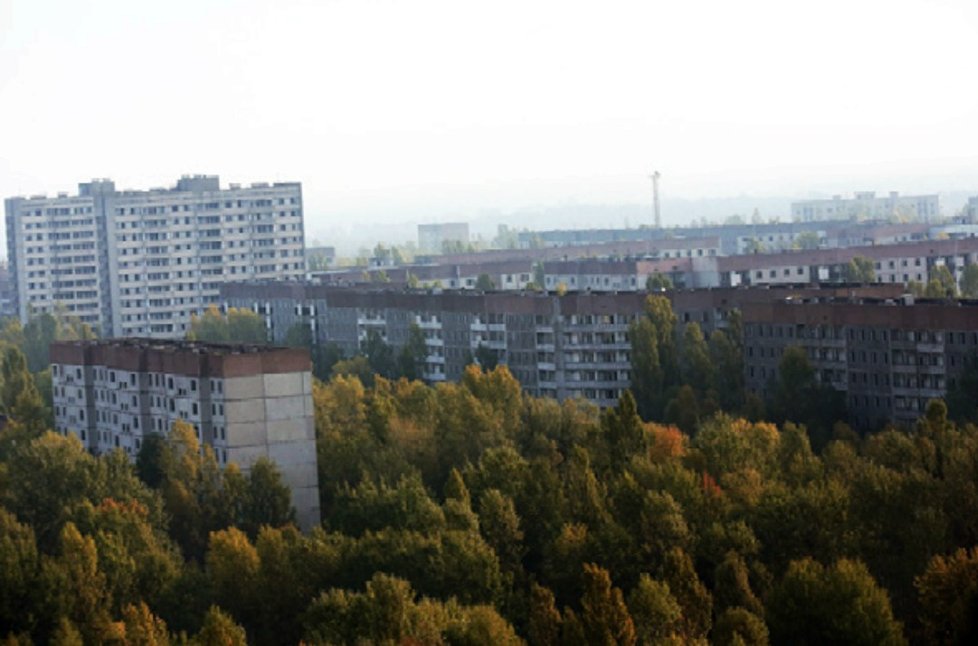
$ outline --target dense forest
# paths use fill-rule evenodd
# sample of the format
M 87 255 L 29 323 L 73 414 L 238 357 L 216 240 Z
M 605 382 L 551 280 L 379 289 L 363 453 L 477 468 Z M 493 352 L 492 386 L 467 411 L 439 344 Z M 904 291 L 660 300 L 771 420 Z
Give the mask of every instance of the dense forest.
M 978 427 L 951 421 L 943 401 L 933 401 L 915 427 L 860 434 L 832 419 L 834 399 L 813 381 L 803 353 L 786 352 L 773 400 L 758 402 L 743 392 L 736 322 L 707 338 L 689 325 L 679 330 L 672 315 L 653 298 L 647 316 L 631 331 L 642 373 L 614 409 L 528 397 L 505 368 L 470 367 L 459 384 L 430 385 L 340 369 L 313 387 L 323 525 L 305 536 L 292 527 L 288 493 L 273 463 L 260 462 L 246 475 L 232 465 L 225 470 L 180 422 L 168 436 L 147 441 L 134 465 L 120 454 L 91 457 L 75 439 L 51 433 L 37 375 L 18 347 L 8 342 L 0 355 L 0 404 L 9 419 L 0 434 L 0 631 L 9 643 L 232 644 L 314 643 L 507 644 L 785 644 L 976 643 L 978 633 Z

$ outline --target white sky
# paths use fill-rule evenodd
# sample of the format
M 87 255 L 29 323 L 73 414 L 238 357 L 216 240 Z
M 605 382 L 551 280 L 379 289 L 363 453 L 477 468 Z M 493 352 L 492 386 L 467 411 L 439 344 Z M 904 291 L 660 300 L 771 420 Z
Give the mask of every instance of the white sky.
M 973 65 L 978 56 L 978 1 L 892 0 L 598 2 L 373 0 L 331 1 L 117 0 L 0 0 L 0 196 L 74 190 L 77 182 L 104 175 L 131 189 L 170 185 L 181 173 L 218 173 L 224 181 L 301 180 L 304 186 L 309 231 L 374 222 L 398 224 L 469 217 L 481 211 L 560 202 L 647 202 L 651 168 L 663 171 L 663 194 L 689 198 L 746 194 L 806 195 L 812 192 L 978 189 L 978 89 Z

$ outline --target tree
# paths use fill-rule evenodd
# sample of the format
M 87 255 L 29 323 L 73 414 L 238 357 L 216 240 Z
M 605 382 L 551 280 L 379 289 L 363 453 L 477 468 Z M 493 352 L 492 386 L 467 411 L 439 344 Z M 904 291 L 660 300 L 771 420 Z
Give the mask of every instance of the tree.
M 476 349 L 474 355 L 474 360 L 478 363 L 479 367 L 485 371 L 493 371 L 499 364 L 499 358 L 497 352 L 481 342 Z
M 82 535 L 73 523 L 67 523 L 61 531 L 57 556 L 43 559 L 42 568 L 43 586 L 52 597 L 50 602 L 55 610 L 52 619 L 67 619 L 79 630 L 86 643 L 100 643 L 104 641 L 111 626 L 109 608 L 111 601 L 107 588 L 106 576 L 98 569 L 98 553 L 93 539 Z
M 379 331 L 371 329 L 362 343 L 361 349 L 373 373 L 389 379 L 396 377 L 397 364 L 393 349 L 387 344 Z
M 20 423 L 30 436 L 37 437 L 43 430 L 45 417 L 44 406 L 36 387 L 34 379 L 28 369 L 26 360 L 22 352 L 17 347 L 7 346 L 2 348 L 2 358 L 0 358 L 0 408 L 6 416 Z
M 629 327 L 629 339 L 632 345 L 631 360 L 631 383 L 639 413 L 643 419 L 660 419 L 666 403 L 670 396 L 669 391 L 679 379 L 675 342 L 675 332 L 676 318 L 667 297 L 652 294 L 646 301 L 645 315 Z
M 628 607 L 635 624 L 638 641 L 642 644 L 673 643 L 681 643 L 679 632 L 682 616 L 682 609 L 671 593 L 667 584 L 653 579 L 644 572 L 628 597 Z
M 673 283 L 669 276 L 657 271 L 648 275 L 646 279 L 645 288 L 647 292 L 657 292 L 673 289 Z
M 769 642 L 769 635 L 767 627 L 762 619 L 756 614 L 744 608 L 738 607 L 731 607 L 722 612 L 718 617 L 712 636 L 712 643 L 721 646 L 766 646 Z
M 954 298 L 957 294 L 958 290 L 957 283 L 953 275 L 946 265 L 939 265 L 932 268 L 930 273 L 930 277 L 925 290 L 925 296 L 929 298 Z
M 715 373 L 715 366 L 711 358 L 709 349 L 700 327 L 695 321 L 686 325 L 683 333 L 682 354 L 682 370 L 685 383 L 689 384 L 700 396 L 704 396 L 710 391 L 714 389 Z
M 410 380 L 422 378 L 426 358 L 428 354 L 428 350 L 423 332 L 417 324 L 411 323 L 408 340 L 402 348 L 398 355 L 399 375 Z
M 207 575 L 214 599 L 233 616 L 240 621 L 254 619 L 259 610 L 257 596 L 260 559 L 257 551 L 244 533 L 234 527 L 211 533 L 206 560 Z
M 19 523 L 14 515 L 0 507 L 0 623 L 6 632 L 32 631 L 38 618 L 35 608 L 38 601 L 38 581 L 40 564 L 39 555 L 33 529 L 27 525 Z
M 975 643 L 978 638 L 978 547 L 969 550 L 959 549 L 949 555 L 935 555 L 926 569 L 915 581 L 921 608 L 921 622 L 927 642 L 933 644 L 960 644 Z
M 222 314 L 216 305 L 210 305 L 203 315 L 199 317 L 195 315 L 191 317 L 191 327 L 187 334 L 187 339 L 213 343 L 224 343 L 263 344 L 267 343 L 267 331 L 263 318 L 251 310 L 240 308 L 229 308 L 226 315 Z
M 854 283 L 871 283 L 876 281 L 874 260 L 861 256 L 855 256 L 844 268 L 843 275 L 845 282 Z
M 525 551 L 523 545 L 524 534 L 520 527 L 520 520 L 512 500 L 496 489 L 490 489 L 482 494 L 479 507 L 479 528 L 486 541 L 494 550 L 499 558 L 501 566 L 508 571 L 517 572 L 522 570 L 522 558 Z
M 705 637 L 710 630 L 713 600 L 710 593 L 698 578 L 690 556 L 680 548 L 676 547 L 666 552 L 660 578 L 667 584 L 670 591 L 682 609 L 681 632 L 687 640 L 691 640 Z
M 817 231 L 804 231 L 795 238 L 793 246 L 798 249 L 805 250 L 811 250 L 818 249 L 821 244 L 821 239 Z
M 292 325 L 287 331 L 284 340 L 284 344 L 290 347 L 311 349 L 313 345 L 313 339 L 312 332 L 309 326 L 303 322 L 299 322 Z
M 245 630 L 235 622 L 217 606 L 212 606 L 205 616 L 203 625 L 200 631 L 191 641 L 192 646 L 212 646 L 216 645 L 227 646 L 247 646 L 247 638 Z
M 894 617 L 886 591 L 879 587 L 862 562 L 842 559 L 827 568 L 809 558 L 792 562 L 782 580 L 772 589 L 767 605 L 768 623 L 773 643 L 810 644 L 904 644 L 902 626 Z
M 547 588 L 532 582 L 530 593 L 530 604 L 528 624 L 528 634 L 531 643 L 543 646 L 558 646 L 560 642 L 561 616 L 555 605 L 555 600 L 552 592 Z
M 581 600 L 582 616 L 581 618 L 587 643 L 598 645 L 613 645 L 617 644 L 632 645 L 636 643 L 635 628 L 620 589 L 612 587 L 608 571 L 594 564 L 584 564 L 583 586 L 584 590 Z
M 475 285 L 475 289 L 483 291 L 492 291 L 496 289 L 496 285 L 488 273 L 482 273 L 477 278 Z
M 242 516 L 238 521 L 241 528 L 253 538 L 258 536 L 258 531 L 262 526 L 281 527 L 295 521 L 295 511 L 291 505 L 291 492 L 282 480 L 281 474 L 274 462 L 262 455 L 252 466 L 248 476 L 247 491 Z
M 978 298 L 978 264 L 970 263 L 964 268 L 960 281 L 960 287 L 962 296 L 966 298 Z

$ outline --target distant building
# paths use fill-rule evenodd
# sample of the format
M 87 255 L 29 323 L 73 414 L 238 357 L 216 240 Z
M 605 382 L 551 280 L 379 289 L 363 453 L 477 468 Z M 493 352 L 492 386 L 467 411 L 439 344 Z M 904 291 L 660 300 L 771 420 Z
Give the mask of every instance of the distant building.
M 0 263 L 0 319 L 17 316 L 15 286 L 9 271 L 7 263 Z
M 335 247 L 329 246 L 320 246 L 318 247 L 308 247 L 305 251 L 306 264 L 309 271 L 323 271 L 334 267 L 336 263 L 336 251 Z
M 439 224 L 424 224 L 418 225 L 418 245 L 419 251 L 426 253 L 439 254 L 445 251 L 446 244 L 466 246 L 470 241 L 468 223 L 441 223 Z
M 56 432 L 74 435 L 94 454 L 119 449 L 134 457 L 150 433 L 167 434 L 176 420 L 182 420 L 193 426 L 199 441 L 213 448 L 219 464 L 237 463 L 245 472 L 263 455 L 275 461 L 290 489 L 300 525 L 308 530 L 320 521 L 310 356 L 307 351 L 298 349 L 131 339 L 53 343 L 50 350 Z
M 15 286 L 17 313 L 24 322 L 32 312 L 51 312 L 58 305 L 108 336 L 182 337 L 189 328 L 191 317 L 217 301 L 219 285 L 227 280 L 300 278 L 305 274 L 303 219 L 301 187 L 298 183 L 235 185 L 221 190 L 217 176 L 189 176 L 179 179 L 175 188 L 122 192 L 108 179 L 79 184 L 79 194 L 6 199 L 6 222 L 9 268 Z
M 902 196 L 894 191 L 885 196 L 876 197 L 875 192 L 856 192 L 853 198 L 843 198 L 840 194 L 828 199 L 821 199 L 793 202 L 791 206 L 792 218 L 797 222 L 811 222 L 825 220 L 850 219 L 881 220 L 898 217 L 928 221 L 940 215 L 939 195 Z

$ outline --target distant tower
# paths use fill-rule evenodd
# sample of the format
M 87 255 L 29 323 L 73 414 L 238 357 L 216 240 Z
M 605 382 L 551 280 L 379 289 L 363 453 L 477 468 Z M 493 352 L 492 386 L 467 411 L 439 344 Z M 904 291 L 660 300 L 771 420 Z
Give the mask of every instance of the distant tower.
M 649 176 L 652 180 L 653 194 L 653 202 L 655 226 L 658 230 L 662 228 L 659 200 L 659 196 L 658 181 L 660 177 L 660 172 L 656 170 Z

